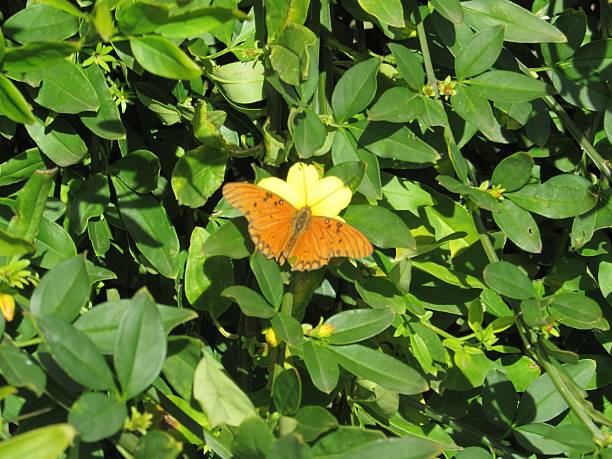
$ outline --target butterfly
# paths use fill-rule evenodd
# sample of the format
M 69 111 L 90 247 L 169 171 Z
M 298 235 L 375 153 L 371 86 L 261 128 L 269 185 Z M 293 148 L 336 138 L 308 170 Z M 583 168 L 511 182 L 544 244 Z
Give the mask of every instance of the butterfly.
M 312 214 L 312 206 L 296 207 L 279 195 L 260 186 L 248 183 L 234 182 L 226 184 L 223 188 L 223 196 L 231 205 L 241 211 L 247 219 L 249 233 L 257 249 L 267 257 L 276 259 L 281 265 L 286 261 L 290 262 L 293 270 L 301 271 L 314 270 L 326 265 L 333 258 L 340 257 L 361 258 L 369 256 L 373 250 L 371 243 L 360 231 L 336 218 Z

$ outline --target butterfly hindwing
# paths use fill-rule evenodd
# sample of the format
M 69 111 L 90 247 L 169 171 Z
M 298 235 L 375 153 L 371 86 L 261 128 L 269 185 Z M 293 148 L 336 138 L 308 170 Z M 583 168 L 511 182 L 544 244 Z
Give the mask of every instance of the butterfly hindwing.
M 249 233 L 257 249 L 269 258 L 279 259 L 291 230 L 291 222 L 297 211 L 293 206 L 274 193 L 255 185 L 247 183 L 228 183 L 223 188 L 223 196 L 231 205 L 241 211 L 245 216 L 249 224 Z
M 312 216 L 305 230 L 299 235 L 294 246 L 287 257 L 292 262 L 292 269 L 301 271 L 306 270 L 316 269 L 327 264 L 332 258 L 339 257 L 362 258 L 371 255 L 373 249 L 371 244 L 363 234 L 351 226 L 336 219 L 318 216 Z

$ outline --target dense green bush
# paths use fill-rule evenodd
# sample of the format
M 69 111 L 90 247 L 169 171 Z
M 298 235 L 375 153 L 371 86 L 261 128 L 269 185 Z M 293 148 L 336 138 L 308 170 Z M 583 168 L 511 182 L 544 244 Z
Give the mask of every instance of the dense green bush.
M 0 362 L 1 459 L 234 457 L 243 459 L 358 458 L 412 459 L 433 457 L 482 458 L 573 457 L 610 458 L 612 415 L 611 249 L 612 203 L 610 186 L 612 42 L 608 37 L 610 13 L 607 1 L 547 0 L 243 0 L 1 0 L 0 69 Z M 376 246 L 372 256 L 361 260 L 336 259 L 316 271 L 294 272 L 254 250 L 243 215 L 222 199 L 223 183 L 284 177 L 297 161 L 315 165 L 321 173 L 339 177 L 355 194 L 342 216 Z

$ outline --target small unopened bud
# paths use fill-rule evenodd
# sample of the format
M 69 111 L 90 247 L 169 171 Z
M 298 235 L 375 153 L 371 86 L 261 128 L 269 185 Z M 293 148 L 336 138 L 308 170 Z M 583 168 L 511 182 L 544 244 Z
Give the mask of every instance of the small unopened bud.
M 334 326 L 330 324 L 322 324 L 319 329 L 318 333 L 318 337 L 321 338 L 326 338 L 332 335 L 335 330 Z
M 15 301 L 13 296 L 7 293 L 0 293 L 0 309 L 5 320 L 9 322 L 13 320 L 15 311 Z
M 273 328 L 271 327 L 265 331 L 265 337 L 266 341 L 270 347 L 276 347 L 279 345 L 279 341 L 277 336 Z

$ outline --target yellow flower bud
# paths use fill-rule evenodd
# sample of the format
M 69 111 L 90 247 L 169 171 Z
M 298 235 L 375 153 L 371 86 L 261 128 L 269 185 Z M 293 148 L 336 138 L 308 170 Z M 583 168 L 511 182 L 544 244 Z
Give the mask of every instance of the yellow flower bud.
M 273 328 L 271 327 L 265 331 L 265 337 L 266 341 L 270 347 L 276 347 L 279 345 L 279 341 L 277 336 Z
M 318 333 L 318 337 L 321 338 L 326 338 L 332 335 L 335 330 L 334 326 L 330 324 L 322 324 L 319 329 Z
M 9 322 L 13 320 L 15 311 L 15 301 L 13 296 L 9 294 L 5 293 L 0 293 L 0 309 L 5 320 Z

